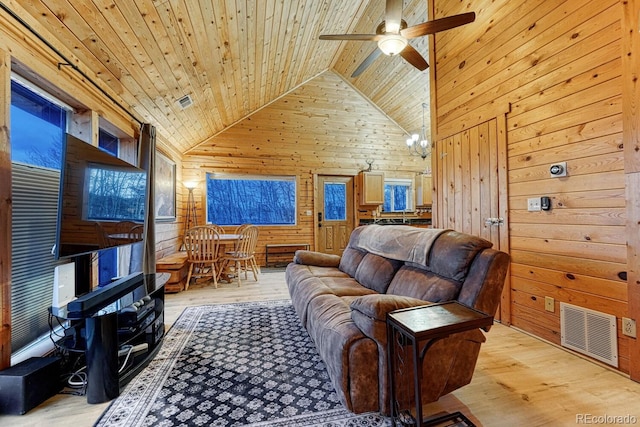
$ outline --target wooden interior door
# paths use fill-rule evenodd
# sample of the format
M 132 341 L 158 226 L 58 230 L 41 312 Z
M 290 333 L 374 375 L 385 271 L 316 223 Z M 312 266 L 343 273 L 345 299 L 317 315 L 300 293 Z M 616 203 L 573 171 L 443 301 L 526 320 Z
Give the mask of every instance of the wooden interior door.
M 492 242 L 493 247 L 508 253 L 507 183 L 506 120 L 505 116 L 498 117 L 437 141 L 433 150 L 435 189 L 434 212 L 434 227 L 452 229 L 481 237 Z M 508 324 L 510 317 L 510 285 L 507 277 L 502 298 L 502 303 L 495 318 Z
M 354 227 L 354 208 L 353 193 L 354 177 L 318 175 L 315 212 L 316 213 L 317 237 L 316 247 L 319 252 L 341 255 L 348 242 L 351 233 Z

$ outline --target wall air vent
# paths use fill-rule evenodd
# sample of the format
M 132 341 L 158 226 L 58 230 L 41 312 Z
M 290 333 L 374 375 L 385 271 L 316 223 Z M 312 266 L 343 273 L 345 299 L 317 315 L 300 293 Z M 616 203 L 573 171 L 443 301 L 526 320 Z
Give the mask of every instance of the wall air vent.
M 185 95 L 177 100 L 177 102 L 181 108 L 183 110 L 193 105 L 193 101 L 190 95 Z
M 561 324 L 561 345 L 589 356 L 618 368 L 617 340 L 616 317 L 611 315 L 568 304 L 560 302 Z

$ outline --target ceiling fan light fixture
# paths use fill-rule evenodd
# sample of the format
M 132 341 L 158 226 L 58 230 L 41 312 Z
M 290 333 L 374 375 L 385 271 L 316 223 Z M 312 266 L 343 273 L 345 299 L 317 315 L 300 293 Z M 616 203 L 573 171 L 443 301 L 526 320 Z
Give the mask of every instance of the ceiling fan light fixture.
M 398 54 L 407 46 L 408 42 L 406 38 L 399 34 L 388 34 L 381 38 L 378 42 L 378 47 L 385 55 L 389 56 L 393 56 Z

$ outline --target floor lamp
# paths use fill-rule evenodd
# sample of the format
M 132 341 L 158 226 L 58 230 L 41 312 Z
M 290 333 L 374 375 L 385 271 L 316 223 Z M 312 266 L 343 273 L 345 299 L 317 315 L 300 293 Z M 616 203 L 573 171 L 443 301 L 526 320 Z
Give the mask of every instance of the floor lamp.
M 195 201 L 193 191 L 196 187 L 198 183 L 192 182 L 185 182 L 184 185 L 188 189 L 187 210 L 185 224 L 185 234 L 191 227 L 199 225 L 198 224 Z

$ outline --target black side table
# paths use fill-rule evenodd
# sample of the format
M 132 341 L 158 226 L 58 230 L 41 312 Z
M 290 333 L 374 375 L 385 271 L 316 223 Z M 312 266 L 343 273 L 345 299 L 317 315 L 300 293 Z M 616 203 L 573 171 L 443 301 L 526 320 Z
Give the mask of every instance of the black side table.
M 413 363 L 414 367 L 413 378 L 415 398 L 415 418 L 420 426 L 425 426 L 422 414 L 422 391 L 421 384 L 423 375 L 422 366 L 425 355 L 431 346 L 439 340 L 454 334 L 470 330 L 487 327 L 493 323 L 493 316 L 484 313 L 466 306 L 456 301 L 451 301 L 429 305 L 393 311 L 387 314 L 387 328 L 391 398 L 391 413 L 393 425 L 408 425 L 408 420 L 400 418 L 396 400 L 396 385 L 400 379 L 396 377 L 396 359 L 398 355 L 398 345 L 411 345 L 413 352 Z M 429 420 L 430 423 L 441 422 L 461 416 L 458 412 L 437 419 Z

